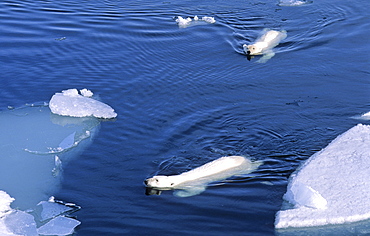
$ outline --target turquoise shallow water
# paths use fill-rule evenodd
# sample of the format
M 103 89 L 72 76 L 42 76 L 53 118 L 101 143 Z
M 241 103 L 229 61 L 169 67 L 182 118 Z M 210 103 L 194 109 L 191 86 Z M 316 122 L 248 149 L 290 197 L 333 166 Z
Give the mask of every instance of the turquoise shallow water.
M 280 209 L 289 176 L 304 160 L 325 146 L 338 135 L 361 122 L 351 117 L 370 111 L 369 52 L 369 1 L 363 0 L 354 2 L 342 1 L 318 1 L 298 7 L 283 7 L 272 1 L 162 1 L 100 1 L 3 1 L 0 5 L 0 83 L 0 110 L 6 110 L 8 106 L 18 107 L 27 103 L 48 102 L 54 93 L 70 88 L 88 88 L 116 110 L 118 116 L 116 120 L 101 123 L 100 130 L 89 147 L 64 167 L 61 187 L 54 194 L 57 199 L 72 202 L 83 208 L 75 214 L 82 223 L 77 230 L 77 235 L 184 235 L 274 235 L 274 214 Z M 203 194 L 188 198 L 177 198 L 169 190 L 158 196 L 146 196 L 143 180 L 155 174 L 176 174 L 193 168 L 224 155 L 248 155 L 265 163 L 254 173 L 213 184 Z M 276 49 L 276 55 L 265 64 L 256 63 L 256 58 L 248 61 L 242 50 L 243 43 L 251 43 L 264 28 L 285 29 L 289 35 Z M 179 29 L 175 21 L 176 16 L 195 16 L 214 16 L 217 23 Z

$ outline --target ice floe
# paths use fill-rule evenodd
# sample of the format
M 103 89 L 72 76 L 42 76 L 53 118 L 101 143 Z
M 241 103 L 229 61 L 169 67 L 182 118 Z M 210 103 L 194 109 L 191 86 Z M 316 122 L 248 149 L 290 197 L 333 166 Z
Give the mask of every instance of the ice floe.
M 8 193 L 16 199 L 13 205 L 20 209 L 25 210 L 53 194 L 60 182 L 62 166 L 74 157 L 81 153 L 91 142 L 99 128 L 100 120 L 94 117 L 87 117 L 81 118 L 61 116 L 52 114 L 48 106 L 43 105 L 35 106 L 28 106 L 0 112 L 0 122 L 2 125 L 2 133 L 7 135 L 0 135 L 0 188 Z
M 216 22 L 216 20 L 212 17 L 205 16 L 201 18 L 197 17 L 199 16 L 195 16 L 192 18 L 189 17 L 185 18 L 179 16 L 176 19 L 176 21 L 178 25 L 180 28 L 184 28 L 197 25 L 208 24 L 212 24 Z
M 287 192 L 283 198 L 290 203 L 284 203 L 283 208 L 276 215 L 275 227 L 278 228 L 318 226 L 340 224 L 370 219 L 370 126 L 359 124 L 336 138 L 325 148 L 308 159 L 290 178 Z
M 101 119 L 96 118 L 111 118 L 116 116 L 115 111 L 107 105 L 90 98 L 93 94 L 90 90 L 84 89 L 80 91 L 82 95 L 75 89 L 70 89 L 54 95 L 50 104 L 50 108 L 47 104 L 29 105 L 19 108 L 12 107 L 8 110 L 0 112 L 0 122 L 2 126 L 2 133 L 0 137 L 0 236 L 23 235 L 29 236 L 38 235 L 67 235 L 73 233 L 74 228 L 81 222 L 66 216 L 70 213 L 80 208 L 72 204 L 63 204 L 52 199 L 43 201 L 54 193 L 60 184 L 63 165 L 82 152 L 91 142 L 98 130 Z M 79 109 L 87 117 L 75 117 Z M 55 109 L 64 115 L 51 113 L 51 106 Z
M 70 204 L 64 204 L 61 202 L 56 202 L 53 197 L 48 200 L 50 201 L 42 201 L 33 208 L 23 211 L 11 208 L 10 205 L 14 198 L 10 197 L 5 191 L 0 190 L 0 235 L 5 236 L 17 236 L 21 235 L 26 236 L 53 235 L 69 235 L 73 233 L 76 226 L 78 226 L 81 222 L 75 219 L 68 217 L 67 215 L 81 208 Z
M 81 94 L 80 95 L 77 89 L 69 89 L 67 90 L 63 90 L 62 93 L 57 93 L 53 95 L 49 103 L 49 106 L 52 112 L 59 115 L 77 117 L 84 117 L 93 116 L 99 118 L 103 118 L 108 119 L 115 118 L 117 115 L 113 108 L 106 104 L 92 98 L 93 94 L 90 90 L 85 89 L 81 90 Z

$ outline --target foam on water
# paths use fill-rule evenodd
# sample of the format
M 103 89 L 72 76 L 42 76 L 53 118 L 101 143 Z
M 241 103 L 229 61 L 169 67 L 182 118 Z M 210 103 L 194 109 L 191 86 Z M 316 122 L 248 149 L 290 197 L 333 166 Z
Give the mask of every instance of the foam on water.
M 291 176 L 287 192 L 283 198 L 295 207 L 283 209 L 276 214 L 275 228 L 300 227 L 318 226 L 332 224 L 340 224 L 348 222 L 354 222 L 370 218 L 370 152 L 370 126 L 359 124 L 338 137 L 329 144 L 326 148 L 315 154 L 300 168 Z

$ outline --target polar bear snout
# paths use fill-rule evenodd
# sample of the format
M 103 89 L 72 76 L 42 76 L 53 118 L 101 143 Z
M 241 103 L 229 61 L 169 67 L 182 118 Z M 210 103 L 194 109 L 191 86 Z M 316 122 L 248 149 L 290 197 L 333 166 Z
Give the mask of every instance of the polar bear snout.
M 146 179 L 144 182 L 147 187 L 160 188 L 170 188 L 174 187 L 175 183 L 174 181 L 174 177 L 172 176 L 154 176 L 154 177 Z

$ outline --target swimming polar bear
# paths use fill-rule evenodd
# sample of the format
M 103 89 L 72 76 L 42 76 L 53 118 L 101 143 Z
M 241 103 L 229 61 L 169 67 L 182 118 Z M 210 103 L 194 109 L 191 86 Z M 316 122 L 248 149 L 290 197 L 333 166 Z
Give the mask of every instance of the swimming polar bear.
M 262 163 L 261 161 L 257 161 L 253 162 L 242 156 L 228 156 L 220 158 L 189 171 L 178 175 L 168 176 L 160 175 L 149 178 L 144 181 L 151 194 L 153 189 L 155 194 L 159 194 L 161 190 L 180 190 L 173 193 L 177 196 L 182 197 L 187 197 L 199 194 L 204 191 L 209 183 L 225 179 L 235 175 L 247 174 L 252 172 L 258 168 Z
M 243 48 L 246 54 L 251 58 L 251 56 L 258 55 L 262 55 L 264 56 L 257 61 L 257 62 L 264 63 L 275 55 L 275 53 L 271 50 L 280 43 L 280 41 L 284 40 L 287 36 L 287 32 L 284 30 L 280 31 L 265 29 L 262 32 L 262 36 L 257 39 L 253 44 L 249 45 L 243 44 Z

